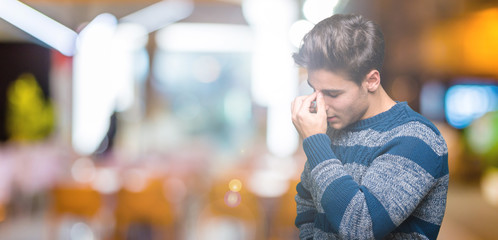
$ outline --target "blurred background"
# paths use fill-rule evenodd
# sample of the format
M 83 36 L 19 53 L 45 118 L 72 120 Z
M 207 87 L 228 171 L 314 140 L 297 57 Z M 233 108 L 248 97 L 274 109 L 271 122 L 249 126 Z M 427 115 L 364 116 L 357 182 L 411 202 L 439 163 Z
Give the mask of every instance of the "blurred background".
M 306 72 L 293 63 L 291 56 L 297 49 L 303 36 L 317 22 L 335 13 L 353 13 L 362 14 L 378 23 L 384 31 L 386 42 L 386 59 L 382 75 L 382 85 L 395 100 L 404 101 L 437 125 L 447 142 L 449 150 L 450 184 L 446 213 L 438 239 L 496 239 L 498 235 L 498 78 L 498 2 L 493 0 L 429 0 L 407 1 L 384 0 L 134 0 L 0 0 L 0 239 L 73 239 L 77 240 L 138 239 L 298 239 L 298 233 L 293 224 L 295 216 L 295 187 L 306 159 L 290 119 L 290 103 L 296 96 L 311 93 L 306 83 Z

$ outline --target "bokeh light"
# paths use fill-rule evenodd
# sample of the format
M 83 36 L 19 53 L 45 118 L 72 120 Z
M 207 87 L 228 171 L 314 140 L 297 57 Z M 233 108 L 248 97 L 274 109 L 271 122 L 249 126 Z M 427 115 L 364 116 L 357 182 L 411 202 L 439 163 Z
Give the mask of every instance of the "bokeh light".
M 85 223 L 81 222 L 78 222 L 73 225 L 70 230 L 70 239 L 73 240 L 94 240 L 95 238 L 94 233 L 93 233 L 91 228 Z
M 88 183 L 94 180 L 96 175 L 96 170 L 93 162 L 90 158 L 84 157 L 77 159 L 73 164 L 71 169 L 71 173 L 74 180 L 81 183 Z
M 290 40 L 293 46 L 297 48 L 300 47 L 301 44 L 304 37 L 314 26 L 314 24 L 306 20 L 299 20 L 295 22 L 294 22 L 291 27 L 289 31 L 289 34 Z
M 421 114 L 429 118 L 429 119 L 442 120 L 444 119 L 444 98 L 446 89 L 442 82 L 438 81 L 432 81 L 424 84 L 422 87 L 420 94 L 420 108 Z
M 225 204 L 230 207 L 237 207 L 241 202 L 241 196 L 239 192 L 227 191 L 224 197 Z
M 481 188 L 484 199 L 493 206 L 498 207 L 498 168 L 488 168 L 490 169 L 486 170 L 482 177 L 481 182 Z
M 111 14 L 106 13 L 98 15 L 82 30 L 78 38 L 77 45 L 77 50 L 73 62 L 73 86 L 72 131 L 72 143 L 75 150 L 78 154 L 84 155 L 88 155 L 94 152 L 98 147 L 107 132 L 110 122 L 110 117 L 115 109 L 116 105 L 116 98 L 118 91 L 116 87 L 121 82 L 112 73 L 109 68 L 114 59 L 111 50 L 114 43 L 113 39 L 117 26 L 117 19 Z
M 69 28 L 20 1 L 12 0 L 2 0 L 2 7 L 0 10 L 0 17 L 14 25 L 48 45 L 55 49 L 56 49 L 66 56 L 72 56 L 75 50 L 74 47 L 76 38 L 78 36 L 76 32 Z
M 329 17 L 334 14 L 334 9 L 337 5 L 339 2 L 339 0 L 306 0 L 306 1 L 303 6 L 303 13 L 306 18 L 311 22 L 316 24 L 317 23 L 326 18 Z
M 260 169 L 253 172 L 248 182 L 248 188 L 258 196 L 270 198 L 275 197 L 279 197 L 283 195 L 287 191 L 289 187 L 288 177 L 280 171 L 275 169 Z M 282 163 L 281 169 L 285 168 Z M 289 159 L 284 159 L 284 161 Z
M 121 186 L 120 187 L 120 183 L 118 179 L 118 174 L 116 170 L 115 169 L 107 168 L 99 168 L 96 173 L 96 177 L 92 184 L 92 187 L 96 190 L 103 194 L 111 194 L 117 192 Z
M 470 84 L 468 85 L 455 85 L 449 88 L 446 94 L 445 101 L 446 118 L 449 124 L 456 128 L 465 128 L 476 119 L 482 116 L 486 113 L 494 110 L 498 110 L 498 86 L 490 85 L 480 85 Z
M 233 192 L 239 192 L 241 190 L 242 186 L 242 182 L 238 179 L 232 179 L 229 183 L 229 189 Z
M 497 111 L 487 113 L 483 116 L 474 121 L 465 131 L 466 136 L 470 149 L 475 153 L 482 157 L 486 162 L 486 164 L 492 165 L 498 168 L 498 111 Z

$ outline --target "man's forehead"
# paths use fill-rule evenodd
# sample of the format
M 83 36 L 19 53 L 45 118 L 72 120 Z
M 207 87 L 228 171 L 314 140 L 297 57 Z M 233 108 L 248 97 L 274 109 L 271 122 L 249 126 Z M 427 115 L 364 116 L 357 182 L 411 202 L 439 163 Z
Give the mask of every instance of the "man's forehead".
M 348 75 L 340 71 L 333 71 L 322 69 L 317 70 L 308 70 L 308 76 L 307 80 L 308 84 L 312 87 L 320 87 L 325 88 L 325 86 L 330 86 L 326 88 L 342 88 L 343 85 L 347 85 L 356 84 L 353 80 L 348 77 Z

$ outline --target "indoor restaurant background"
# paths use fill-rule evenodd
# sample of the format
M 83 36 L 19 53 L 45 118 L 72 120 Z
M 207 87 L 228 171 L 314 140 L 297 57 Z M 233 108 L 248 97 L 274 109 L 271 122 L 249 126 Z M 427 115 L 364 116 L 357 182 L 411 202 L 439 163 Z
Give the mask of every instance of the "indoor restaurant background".
M 359 13 L 377 22 L 384 31 L 386 42 L 386 59 L 382 73 L 382 85 L 395 100 L 404 102 L 436 124 L 447 142 L 449 151 L 450 181 L 446 213 L 438 239 L 496 239 L 498 235 L 498 56 L 498 1 L 489 0 L 173 0 L 0 0 L 0 239 L 72 239 L 76 240 L 143 239 L 298 239 L 295 226 L 295 188 L 306 159 L 290 119 L 290 103 L 296 96 L 311 93 L 306 83 L 306 72 L 295 65 L 291 56 L 297 49 L 304 34 L 317 22 L 334 13 Z

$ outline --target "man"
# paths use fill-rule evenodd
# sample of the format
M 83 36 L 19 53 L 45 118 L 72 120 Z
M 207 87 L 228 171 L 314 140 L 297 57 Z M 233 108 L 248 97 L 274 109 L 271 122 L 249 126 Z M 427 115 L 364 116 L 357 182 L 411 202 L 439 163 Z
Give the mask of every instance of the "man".
M 308 84 L 316 91 L 312 95 L 297 97 L 292 104 L 292 120 L 303 141 L 303 148 L 308 159 L 304 167 L 300 182 L 297 186 L 297 216 L 295 224 L 300 229 L 300 239 L 436 239 L 444 216 L 448 183 L 447 146 L 441 134 L 431 122 L 411 109 L 406 102 L 395 102 L 386 93 L 380 83 L 384 51 L 383 36 L 378 26 L 360 16 L 350 15 L 335 15 L 320 22 L 305 36 L 301 48 L 293 56 L 296 63 L 308 70 Z

